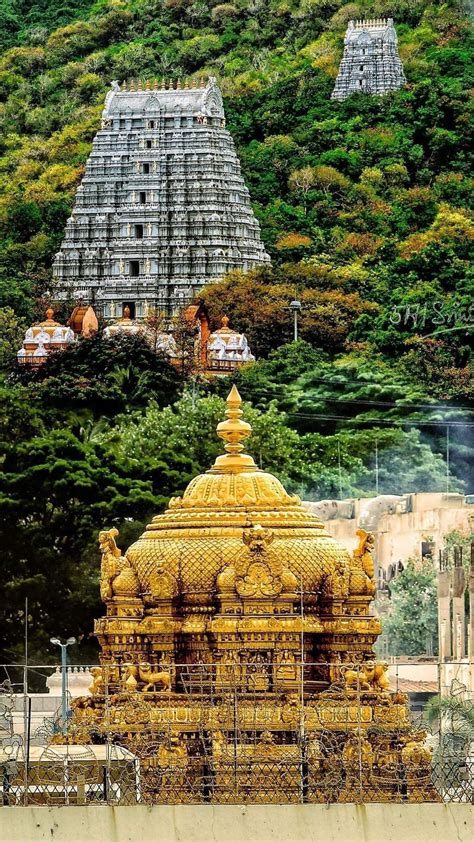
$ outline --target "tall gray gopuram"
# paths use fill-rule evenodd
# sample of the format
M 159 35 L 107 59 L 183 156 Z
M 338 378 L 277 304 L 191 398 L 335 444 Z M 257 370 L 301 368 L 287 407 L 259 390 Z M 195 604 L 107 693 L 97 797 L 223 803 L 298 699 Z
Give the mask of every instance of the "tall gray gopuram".
M 332 96 L 333 99 L 344 100 L 355 92 L 377 95 L 382 95 L 401 88 L 406 82 L 402 63 L 399 56 L 397 37 L 392 18 L 375 20 L 349 21 L 344 42 L 344 51 Z
M 211 77 L 199 87 L 163 86 L 119 85 L 114 81 L 106 98 L 101 128 L 95 137 L 83 180 L 77 191 L 75 206 L 66 226 L 65 237 L 53 264 L 54 297 L 90 304 L 105 318 L 119 318 L 127 305 L 133 318 L 144 318 L 153 308 L 169 313 L 190 300 L 199 289 L 233 269 L 246 270 L 270 260 L 260 239 L 260 228 L 251 208 L 248 190 L 243 180 L 232 137 L 226 129 L 222 97 L 215 79 Z

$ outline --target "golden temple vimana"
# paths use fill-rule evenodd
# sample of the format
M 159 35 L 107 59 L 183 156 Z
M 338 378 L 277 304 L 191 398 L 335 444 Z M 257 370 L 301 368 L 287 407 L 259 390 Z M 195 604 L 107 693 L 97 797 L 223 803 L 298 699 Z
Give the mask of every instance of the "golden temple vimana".
M 226 419 L 216 427 L 226 451 L 206 473 L 193 479 L 182 497 L 172 498 L 166 512 L 153 518 L 142 537 L 122 555 L 115 528 L 100 532 L 101 594 L 107 608 L 106 616 L 96 621 L 95 630 L 102 649 L 101 668 L 95 669 L 92 696 L 73 701 L 73 718 L 67 739 L 73 742 L 116 742 L 140 757 L 142 800 L 167 803 L 317 802 L 357 800 L 362 787 L 364 800 L 437 800 L 430 783 L 430 752 L 410 722 L 405 695 L 390 691 L 385 664 L 375 663 L 373 647 L 380 632 L 380 621 L 369 613 L 375 590 L 371 534 L 359 529 L 352 558 L 324 529 L 318 518 L 304 509 L 299 498 L 288 494 L 276 478 L 258 467 L 242 448 L 252 429 L 242 418 L 241 399 L 234 385 L 227 400 Z

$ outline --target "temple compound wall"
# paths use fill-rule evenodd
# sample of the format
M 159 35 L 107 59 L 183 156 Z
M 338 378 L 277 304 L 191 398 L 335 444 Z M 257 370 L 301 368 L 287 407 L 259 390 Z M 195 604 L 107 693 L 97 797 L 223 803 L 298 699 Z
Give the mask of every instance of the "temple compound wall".
M 207 283 L 218 279 L 234 268 L 245 270 L 270 262 L 260 238 L 260 228 L 251 208 L 248 190 L 243 180 L 232 137 L 226 129 L 222 97 L 215 78 L 200 87 L 147 86 L 120 86 L 115 81 L 106 98 L 101 127 L 95 138 L 82 183 L 77 190 L 75 206 L 67 224 L 64 238 L 53 264 L 54 297 L 93 305 L 97 314 L 110 319 L 122 317 L 125 306 L 129 308 L 132 318 L 145 318 L 151 310 L 170 311 L 186 303 Z
M 138 838 L 141 842 L 215 842 L 299 842 L 382 842 L 424 842 L 429 839 L 447 842 L 469 842 L 474 808 L 468 804 L 425 804 L 306 805 L 200 806 L 192 805 L 117 807 L 4 808 L 0 810 L 0 837 L 11 842 L 64 842 L 104 842 L 129 842 Z
M 400 89 L 406 82 L 402 63 L 399 56 L 397 37 L 392 18 L 371 20 L 349 21 L 344 42 L 344 51 L 332 96 L 333 99 L 343 100 L 355 93 L 381 95 Z

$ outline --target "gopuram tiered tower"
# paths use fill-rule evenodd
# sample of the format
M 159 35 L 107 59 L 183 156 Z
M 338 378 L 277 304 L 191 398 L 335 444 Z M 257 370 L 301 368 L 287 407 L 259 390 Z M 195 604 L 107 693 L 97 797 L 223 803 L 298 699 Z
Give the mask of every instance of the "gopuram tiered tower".
M 390 690 L 385 665 L 375 663 L 372 648 L 380 632 L 380 621 L 369 612 L 375 589 L 371 548 L 374 536 L 362 531 L 352 557 L 275 477 L 258 468 L 241 444 L 252 431 L 242 418 L 241 399 L 234 385 L 227 401 L 226 419 L 216 427 L 226 449 L 210 470 L 192 480 L 182 497 L 172 498 L 166 512 L 153 518 L 143 535 L 123 555 L 116 545 L 117 529 L 101 532 L 101 594 L 108 612 L 94 626 L 102 651 L 102 667 L 95 669 L 91 696 L 73 701 L 73 717 L 68 729 L 69 742 L 101 742 L 127 747 L 140 761 L 141 801 L 167 803 L 317 802 L 367 800 L 416 800 L 435 797 L 430 784 L 430 753 L 410 722 L 405 695 Z
M 115 81 L 106 98 L 101 127 L 96 136 L 60 250 L 56 255 L 53 268 L 55 297 L 71 299 L 92 305 L 105 318 L 120 318 L 127 306 L 132 318 L 144 318 L 152 308 L 169 312 L 188 301 L 207 283 L 218 279 L 232 269 L 248 269 L 270 261 L 261 242 L 259 225 L 253 213 L 232 138 L 226 129 L 222 97 L 215 78 L 200 87 L 160 86 L 156 83 L 119 85 Z
M 406 82 L 402 63 L 399 56 L 397 37 L 392 18 L 371 20 L 349 21 L 344 42 L 344 51 L 332 96 L 333 99 L 343 100 L 355 93 L 363 93 L 375 95 L 383 95 L 391 91 L 399 90 Z

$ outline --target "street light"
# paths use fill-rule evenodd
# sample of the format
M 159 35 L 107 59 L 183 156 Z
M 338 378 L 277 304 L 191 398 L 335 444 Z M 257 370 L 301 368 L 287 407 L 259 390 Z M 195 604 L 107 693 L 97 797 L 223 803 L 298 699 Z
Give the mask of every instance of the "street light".
M 289 307 L 293 312 L 294 318 L 294 342 L 298 341 L 298 314 L 301 310 L 302 306 L 301 301 L 295 299 L 290 302 Z
M 61 685 L 61 708 L 62 730 L 63 734 L 67 734 L 67 647 L 76 643 L 76 637 L 69 637 L 65 643 L 61 643 L 59 638 L 54 637 L 50 639 L 51 643 L 60 647 L 61 649 L 61 676 L 62 680 Z

